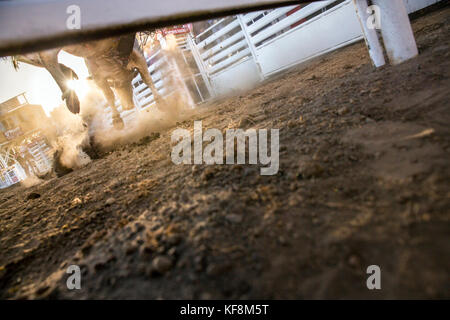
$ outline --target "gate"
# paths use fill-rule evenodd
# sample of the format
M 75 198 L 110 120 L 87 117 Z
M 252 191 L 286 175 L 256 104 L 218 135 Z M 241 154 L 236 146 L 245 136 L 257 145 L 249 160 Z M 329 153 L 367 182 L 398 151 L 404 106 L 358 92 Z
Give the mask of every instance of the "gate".
M 189 41 L 192 51 L 196 54 L 197 62 L 208 80 L 215 95 L 219 96 L 250 88 L 270 76 L 295 65 L 363 39 L 361 27 L 352 0 L 330 0 L 269 10 L 253 12 L 221 19 L 202 33 L 194 37 Z M 404 0 L 409 14 L 435 3 L 441 0 Z

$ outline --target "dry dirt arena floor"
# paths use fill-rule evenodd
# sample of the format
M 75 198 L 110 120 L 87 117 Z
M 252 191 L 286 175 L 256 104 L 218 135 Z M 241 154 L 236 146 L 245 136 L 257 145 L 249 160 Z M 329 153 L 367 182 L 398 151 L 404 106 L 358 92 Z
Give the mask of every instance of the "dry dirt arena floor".
M 397 66 L 387 66 L 377 70 L 372 67 L 365 45 L 361 42 L 321 57 L 305 66 L 300 66 L 267 81 L 251 91 L 201 107 L 195 115 L 177 126 L 193 130 L 193 120 L 203 120 L 203 128 L 269 128 L 280 128 L 280 170 L 275 176 L 260 176 L 258 165 L 174 165 L 171 160 L 171 133 L 175 127 L 132 144 L 123 145 L 79 170 L 29 188 L 16 187 L 0 191 L 0 298 L 90 299 L 95 298 L 195 299 L 410 298 L 450 298 L 450 166 L 450 46 L 450 8 L 446 7 L 414 19 L 413 26 L 420 52 L 420 57 Z M 82 271 L 81 290 L 69 291 L 66 286 L 68 265 L 79 265 Z M 377 264 L 381 269 L 381 290 L 368 290 L 366 267 Z

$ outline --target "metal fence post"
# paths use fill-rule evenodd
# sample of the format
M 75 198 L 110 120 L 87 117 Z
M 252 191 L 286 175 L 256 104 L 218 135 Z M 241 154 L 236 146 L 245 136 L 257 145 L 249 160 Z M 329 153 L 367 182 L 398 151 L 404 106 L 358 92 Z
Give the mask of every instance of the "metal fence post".
M 383 38 L 385 48 L 391 64 L 398 64 L 410 59 L 418 55 L 418 50 L 415 39 L 409 19 L 407 10 L 403 0 L 391 0 L 387 1 L 383 0 L 372 0 L 375 5 L 379 6 L 381 14 L 381 31 Z
M 248 32 L 247 26 L 243 19 L 243 15 L 237 15 L 237 18 L 240 24 L 243 33 L 251 53 L 254 61 L 258 69 L 261 80 L 264 80 L 265 78 L 264 74 L 263 74 L 261 66 L 259 62 L 257 53 L 257 49 L 253 42 L 249 33 Z
M 217 95 L 210 82 L 209 75 L 205 66 L 203 60 L 196 44 L 191 34 L 189 34 L 187 40 L 188 45 L 198 66 L 203 80 L 209 92 L 210 97 L 214 97 Z
M 360 22 L 364 37 L 370 56 L 375 67 L 380 67 L 386 64 L 384 56 L 383 49 L 378 38 L 377 31 L 373 28 L 369 28 L 367 24 L 369 19 L 368 6 L 367 0 L 353 0 L 356 10 L 358 18 Z

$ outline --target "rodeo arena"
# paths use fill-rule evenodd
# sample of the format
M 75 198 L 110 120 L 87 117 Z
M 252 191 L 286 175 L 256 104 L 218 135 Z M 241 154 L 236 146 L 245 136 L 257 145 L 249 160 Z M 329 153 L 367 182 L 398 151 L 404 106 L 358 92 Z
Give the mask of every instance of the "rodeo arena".
M 162 2 L 109 0 L 77 1 L 0 1 L 0 298 L 5 299 L 171 299 L 194 300 L 243 299 L 450 299 L 450 8 L 447 0 L 359 0 L 293 1 L 273 0 L 187 1 L 175 0 Z M 187 306 L 173 311 L 177 315 L 201 315 L 202 309 Z

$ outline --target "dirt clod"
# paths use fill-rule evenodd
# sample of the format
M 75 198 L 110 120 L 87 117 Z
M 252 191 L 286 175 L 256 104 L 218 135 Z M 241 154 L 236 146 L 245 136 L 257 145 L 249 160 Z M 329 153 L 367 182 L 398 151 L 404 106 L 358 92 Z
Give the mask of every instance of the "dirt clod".
M 172 259 L 168 257 L 164 256 L 158 256 L 154 258 L 152 262 L 152 266 L 155 271 L 161 274 L 163 274 L 170 270 L 172 268 L 173 264 Z

